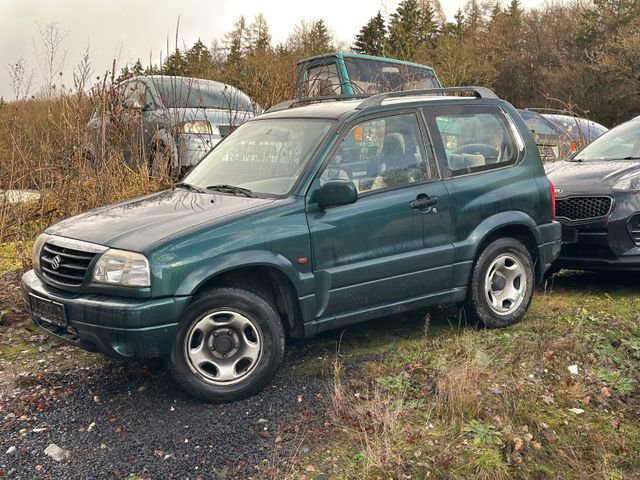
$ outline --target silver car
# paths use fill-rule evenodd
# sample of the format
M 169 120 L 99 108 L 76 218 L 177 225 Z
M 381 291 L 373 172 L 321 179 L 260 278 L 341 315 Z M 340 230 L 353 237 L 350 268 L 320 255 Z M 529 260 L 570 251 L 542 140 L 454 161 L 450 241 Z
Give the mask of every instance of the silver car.
M 90 134 L 89 157 L 97 167 L 105 157 L 104 150 L 115 141 L 121 144 L 126 162 L 134 167 L 146 162 L 153 175 L 163 173 L 177 176 L 195 164 L 223 138 L 235 128 L 262 110 L 246 94 L 234 87 L 219 82 L 185 77 L 152 75 L 134 77 L 119 84 L 115 90 L 115 107 L 96 106 L 88 125 Z

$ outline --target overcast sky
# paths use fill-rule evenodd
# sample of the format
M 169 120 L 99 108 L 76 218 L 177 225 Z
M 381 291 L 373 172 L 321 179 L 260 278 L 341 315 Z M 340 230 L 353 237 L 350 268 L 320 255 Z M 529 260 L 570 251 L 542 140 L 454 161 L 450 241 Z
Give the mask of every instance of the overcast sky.
M 168 38 L 172 49 L 175 43 L 176 21 L 180 17 L 179 44 L 189 47 L 199 38 L 208 46 L 216 39 L 221 39 L 241 14 L 250 20 L 260 11 L 266 18 L 275 44 L 286 39 L 293 27 L 302 20 L 324 19 L 337 39 L 351 44 L 355 35 L 366 21 L 380 10 L 386 15 L 395 10 L 400 0 L 303 0 L 291 1 L 275 0 L 17 0 L 0 0 L 0 96 L 11 99 L 13 94 L 7 69 L 8 65 L 24 58 L 29 71 L 33 71 L 33 94 L 43 82 L 33 45 L 38 43 L 38 27 L 55 21 L 66 35 L 63 44 L 66 56 L 63 68 L 63 82 L 71 84 L 71 73 L 80 60 L 89 43 L 92 67 L 96 75 L 108 69 L 115 58 L 120 65 L 140 59 L 147 65 L 151 54 L 153 63 L 158 63 L 161 53 L 165 55 Z M 466 0 L 441 0 L 446 14 L 450 19 Z M 539 4 L 541 0 L 523 0 L 524 7 Z

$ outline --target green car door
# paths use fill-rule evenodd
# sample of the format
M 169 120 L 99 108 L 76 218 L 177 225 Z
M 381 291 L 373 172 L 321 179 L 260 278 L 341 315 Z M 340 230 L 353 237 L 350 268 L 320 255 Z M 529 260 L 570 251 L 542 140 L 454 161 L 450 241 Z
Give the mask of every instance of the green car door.
M 382 116 L 368 117 L 347 129 L 312 187 L 308 199 L 326 182 L 337 179 L 353 182 L 359 191 L 356 203 L 321 209 L 309 201 L 307 216 L 312 240 L 313 266 L 317 281 L 317 317 L 332 317 L 381 308 L 408 300 L 428 299 L 437 292 L 446 292 L 450 286 L 452 257 L 449 198 L 431 154 L 431 148 L 425 148 L 424 133 L 415 111 L 402 111 Z

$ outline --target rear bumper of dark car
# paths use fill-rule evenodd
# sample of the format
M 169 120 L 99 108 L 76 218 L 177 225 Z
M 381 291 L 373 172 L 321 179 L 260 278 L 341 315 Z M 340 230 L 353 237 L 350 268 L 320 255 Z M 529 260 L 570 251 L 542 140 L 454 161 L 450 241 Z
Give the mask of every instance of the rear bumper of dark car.
M 191 297 L 171 297 L 156 299 L 134 299 L 96 295 L 81 295 L 56 289 L 46 284 L 31 270 L 23 275 L 21 284 L 23 295 L 28 306 L 30 306 L 30 295 L 63 306 L 65 321 L 63 325 L 57 325 L 31 311 L 33 321 L 49 334 L 65 342 L 90 351 L 98 351 L 112 357 L 121 358 L 143 358 L 164 356 L 169 354 L 178 326 L 178 318 Z

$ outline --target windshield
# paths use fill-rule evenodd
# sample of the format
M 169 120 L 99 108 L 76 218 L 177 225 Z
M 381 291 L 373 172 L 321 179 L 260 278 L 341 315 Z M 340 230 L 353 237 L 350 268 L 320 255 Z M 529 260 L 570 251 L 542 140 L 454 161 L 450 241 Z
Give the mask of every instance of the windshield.
M 575 156 L 573 160 L 580 161 L 596 161 L 609 160 L 632 159 L 640 158 L 640 121 L 633 121 L 621 125 L 605 133 Z
M 164 108 L 205 108 L 228 109 L 244 111 L 252 111 L 252 103 L 250 98 L 242 92 L 233 87 L 218 82 L 179 77 L 166 77 L 164 78 L 154 78 L 153 82 L 161 98 Z
M 332 122 L 328 120 L 304 119 L 264 119 L 245 123 L 215 148 L 185 177 L 184 182 L 204 189 L 217 185 L 241 187 L 257 194 L 276 195 L 285 195 L 291 190 L 304 169 L 316 148 L 332 126 Z
M 439 88 L 440 85 L 432 69 L 403 64 L 371 59 L 352 57 L 346 57 L 345 61 L 349 77 L 356 94 L 373 94 L 385 92 L 410 90 L 417 89 Z

